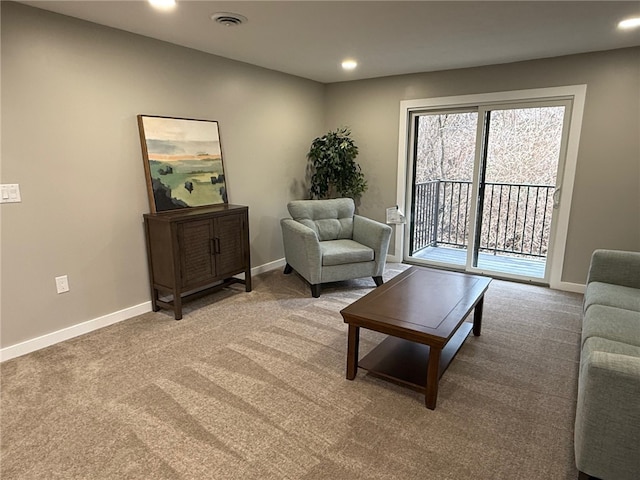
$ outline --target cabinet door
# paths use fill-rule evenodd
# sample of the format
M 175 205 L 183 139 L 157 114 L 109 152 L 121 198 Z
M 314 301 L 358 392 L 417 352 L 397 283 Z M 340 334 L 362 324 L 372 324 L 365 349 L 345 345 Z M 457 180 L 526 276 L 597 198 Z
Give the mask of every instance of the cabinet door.
M 227 215 L 216 218 L 214 224 L 214 234 L 218 247 L 216 258 L 217 275 L 222 277 L 226 275 L 233 275 L 246 268 L 245 263 L 245 256 L 246 230 L 244 227 L 244 221 L 245 215 Z
M 209 219 L 203 220 L 186 222 L 179 225 L 178 232 L 178 237 L 181 253 L 181 282 L 183 287 L 194 286 L 204 284 L 211 281 L 216 274 L 216 260 L 214 255 L 213 234 L 213 222 Z

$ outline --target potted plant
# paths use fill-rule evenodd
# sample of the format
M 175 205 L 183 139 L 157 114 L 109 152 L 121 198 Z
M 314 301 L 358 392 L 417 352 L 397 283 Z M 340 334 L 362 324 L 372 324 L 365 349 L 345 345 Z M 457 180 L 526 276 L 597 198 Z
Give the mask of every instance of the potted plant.
M 367 185 L 359 165 L 354 161 L 358 153 L 358 148 L 351 137 L 351 133 L 348 127 L 341 127 L 313 140 L 307 156 L 311 174 L 310 197 L 318 199 L 338 196 L 349 197 L 355 199 L 367 190 Z

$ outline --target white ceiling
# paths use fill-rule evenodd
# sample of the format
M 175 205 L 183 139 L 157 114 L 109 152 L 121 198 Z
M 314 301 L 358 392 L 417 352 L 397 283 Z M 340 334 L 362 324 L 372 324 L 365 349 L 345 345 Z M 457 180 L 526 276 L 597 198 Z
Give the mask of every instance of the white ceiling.
M 26 1 L 22 3 L 229 58 L 325 83 L 357 79 L 503 63 L 640 45 L 640 30 L 622 31 L 616 28 L 618 21 L 631 16 L 640 16 L 640 1 L 290 1 L 179 1 L 173 12 L 158 12 L 145 1 L 77 1 Z M 249 22 L 235 27 L 226 27 L 213 22 L 209 16 L 217 12 L 233 12 L 246 16 Z M 360 62 L 354 72 L 343 72 L 339 64 L 348 56 Z

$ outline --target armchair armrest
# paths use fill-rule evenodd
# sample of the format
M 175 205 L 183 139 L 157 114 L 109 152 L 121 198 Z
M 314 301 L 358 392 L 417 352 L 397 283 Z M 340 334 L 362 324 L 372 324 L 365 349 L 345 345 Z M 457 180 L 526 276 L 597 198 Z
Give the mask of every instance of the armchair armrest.
M 636 288 L 640 288 L 640 252 L 636 252 L 612 250 L 599 249 L 594 251 L 591 260 L 587 282 L 600 282 Z
M 392 230 L 390 226 L 362 216 L 354 215 L 353 220 L 353 240 L 369 247 L 374 250 L 374 259 L 377 265 L 377 270 L 376 275 L 380 276 L 383 272 L 391 236 Z
M 315 232 L 310 228 L 290 218 L 285 218 L 280 221 L 282 231 L 285 257 L 286 262 L 312 285 L 319 284 L 321 277 L 321 264 L 322 258 L 319 240 Z

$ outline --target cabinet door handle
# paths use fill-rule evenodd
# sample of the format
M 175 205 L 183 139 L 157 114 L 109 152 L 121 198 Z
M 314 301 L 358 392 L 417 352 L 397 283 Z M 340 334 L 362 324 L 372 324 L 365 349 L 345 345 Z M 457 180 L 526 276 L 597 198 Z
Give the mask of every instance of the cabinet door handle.
M 217 237 L 215 237 L 214 240 L 214 250 L 216 254 L 220 254 L 220 239 Z

